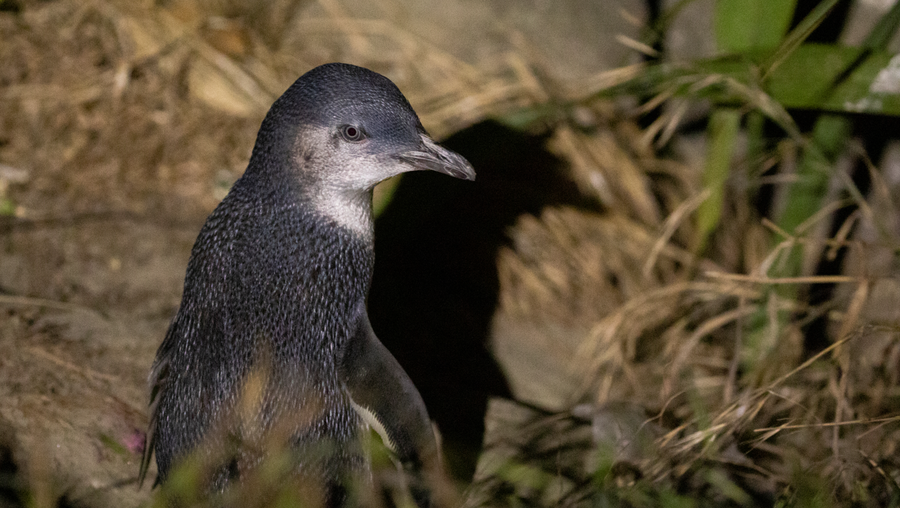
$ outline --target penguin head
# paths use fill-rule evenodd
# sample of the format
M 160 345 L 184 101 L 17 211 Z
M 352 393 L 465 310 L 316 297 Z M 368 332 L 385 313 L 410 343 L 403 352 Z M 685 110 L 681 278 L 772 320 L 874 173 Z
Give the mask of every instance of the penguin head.
M 405 172 L 419 170 L 432 170 L 465 180 L 474 180 L 475 174 L 470 164 L 461 156 L 436 144 L 428 135 L 408 101 L 391 81 L 378 73 L 349 64 L 333 63 L 317 67 L 303 75 L 274 103 L 262 125 L 254 153 L 274 150 L 281 167 L 287 166 L 302 186 L 313 193 L 344 194 L 368 193 L 379 182 Z

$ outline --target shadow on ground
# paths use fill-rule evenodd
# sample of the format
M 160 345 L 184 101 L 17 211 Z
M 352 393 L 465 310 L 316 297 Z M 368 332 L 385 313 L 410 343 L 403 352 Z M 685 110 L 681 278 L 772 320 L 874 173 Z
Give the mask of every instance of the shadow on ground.
M 499 291 L 496 263 L 497 250 L 508 243 L 506 232 L 522 213 L 538 214 L 544 206 L 563 204 L 590 206 L 567 177 L 562 162 L 544 149 L 544 137 L 524 135 L 489 121 L 474 126 L 449 138 L 442 144 L 464 155 L 477 170 L 475 183 L 454 180 L 427 172 L 406 174 L 399 184 L 388 207 L 376 222 L 376 267 L 369 302 L 369 315 L 376 333 L 404 367 L 420 391 L 431 414 L 441 431 L 449 464 L 456 477 L 468 480 L 473 472 L 484 429 L 484 417 L 488 396 L 510 396 L 505 378 L 487 349 L 488 334 Z

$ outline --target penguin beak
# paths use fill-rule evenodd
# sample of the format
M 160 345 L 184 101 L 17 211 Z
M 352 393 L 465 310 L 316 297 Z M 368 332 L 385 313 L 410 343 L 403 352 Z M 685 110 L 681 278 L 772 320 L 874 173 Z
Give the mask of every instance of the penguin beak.
M 426 134 L 421 134 L 421 142 L 419 148 L 397 154 L 397 157 L 402 161 L 413 166 L 417 169 L 434 171 L 465 180 L 474 181 L 476 176 L 473 168 L 469 162 L 459 154 L 438 145 Z

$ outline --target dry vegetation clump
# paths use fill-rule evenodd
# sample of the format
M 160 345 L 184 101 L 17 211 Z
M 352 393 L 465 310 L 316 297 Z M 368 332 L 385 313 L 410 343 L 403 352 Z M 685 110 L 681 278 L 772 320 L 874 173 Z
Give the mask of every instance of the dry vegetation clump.
M 352 61 L 389 75 L 406 93 L 433 134 L 441 138 L 498 111 L 535 102 L 526 84 L 506 65 L 504 77 L 487 75 L 383 19 L 351 19 L 336 2 L 322 2 L 336 10 L 299 17 L 308 2 L 285 0 L 250 6 L 241 2 L 180 0 L 158 3 L 117 1 L 79 2 L 58 1 L 20 5 L 20 11 L 0 16 L 0 31 L 3 35 L 0 114 L 4 165 L 4 193 L 19 217 L 40 218 L 104 211 L 164 214 L 168 217 L 203 215 L 213 207 L 244 167 L 259 122 L 273 100 L 305 69 L 330 61 Z
M 689 218 L 705 195 L 695 168 L 645 157 L 627 142 L 605 152 L 590 147 L 635 128 L 624 121 L 610 131 L 574 134 L 571 126 L 558 127 L 551 146 L 575 151 L 575 144 L 564 140 L 579 139 L 577 153 L 564 152 L 582 186 L 617 204 L 601 214 L 566 208 L 546 209 L 540 217 L 522 217 L 511 233 L 513 244 L 500 255 L 501 302 L 494 320 L 493 347 L 521 404 L 497 401 L 490 407 L 488 433 L 472 499 L 484 503 L 489 499 L 562 506 L 602 503 L 733 506 L 809 503 L 819 506 L 886 506 L 900 499 L 900 470 L 896 458 L 900 428 L 900 363 L 900 313 L 897 309 L 898 188 L 887 180 L 897 169 L 897 155 L 889 150 L 880 168 L 870 167 L 873 191 L 864 197 L 840 168 L 835 171 L 828 205 L 793 236 L 777 229 L 746 198 L 747 177 L 737 166 L 730 175 L 725 205 L 728 210 L 703 257 L 694 254 L 696 233 Z M 785 278 L 773 274 L 792 252 L 800 252 L 811 275 L 819 259 L 843 259 L 837 274 Z M 834 236 L 825 227 L 835 209 L 855 208 Z M 810 303 L 810 292 L 830 283 L 838 285 L 830 297 Z M 771 248 L 765 240 L 772 229 L 783 239 Z M 811 330 L 818 330 L 821 347 L 809 346 Z M 790 172 L 790 157 L 777 160 L 783 171 Z M 608 173 L 612 166 L 620 172 L 612 179 Z

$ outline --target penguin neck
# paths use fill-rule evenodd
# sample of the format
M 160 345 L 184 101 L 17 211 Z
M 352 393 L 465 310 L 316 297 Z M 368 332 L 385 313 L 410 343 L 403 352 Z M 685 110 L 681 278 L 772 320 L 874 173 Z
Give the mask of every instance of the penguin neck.
M 261 302 L 262 312 L 277 316 L 265 322 L 282 322 L 279 327 L 269 330 L 269 335 L 277 344 L 275 356 L 289 363 L 299 354 L 305 358 L 316 358 L 323 369 L 329 368 L 333 349 L 342 347 L 354 331 L 357 310 L 368 294 L 374 265 L 373 242 L 339 223 L 309 202 L 302 201 L 282 201 L 279 206 L 272 207 L 253 241 L 251 255 L 246 257 L 246 269 L 251 275 L 250 291 L 256 295 L 252 300 Z
M 352 233 L 372 249 L 374 242 L 374 221 L 372 212 L 373 188 L 362 189 L 350 188 L 308 177 L 299 168 L 296 160 L 286 161 L 284 154 L 255 149 L 245 176 L 248 180 L 252 178 L 258 181 L 257 185 L 269 187 L 271 193 L 288 202 L 298 203 L 311 208 L 311 212 L 316 213 L 332 221 L 336 226 Z M 294 150 L 303 153 L 302 149 L 298 148 Z
M 348 230 L 367 245 L 372 246 L 374 241 L 374 222 L 372 212 L 372 190 L 349 190 L 322 185 L 310 188 L 304 191 L 304 201 L 310 203 L 314 211 L 331 220 L 339 227 Z

